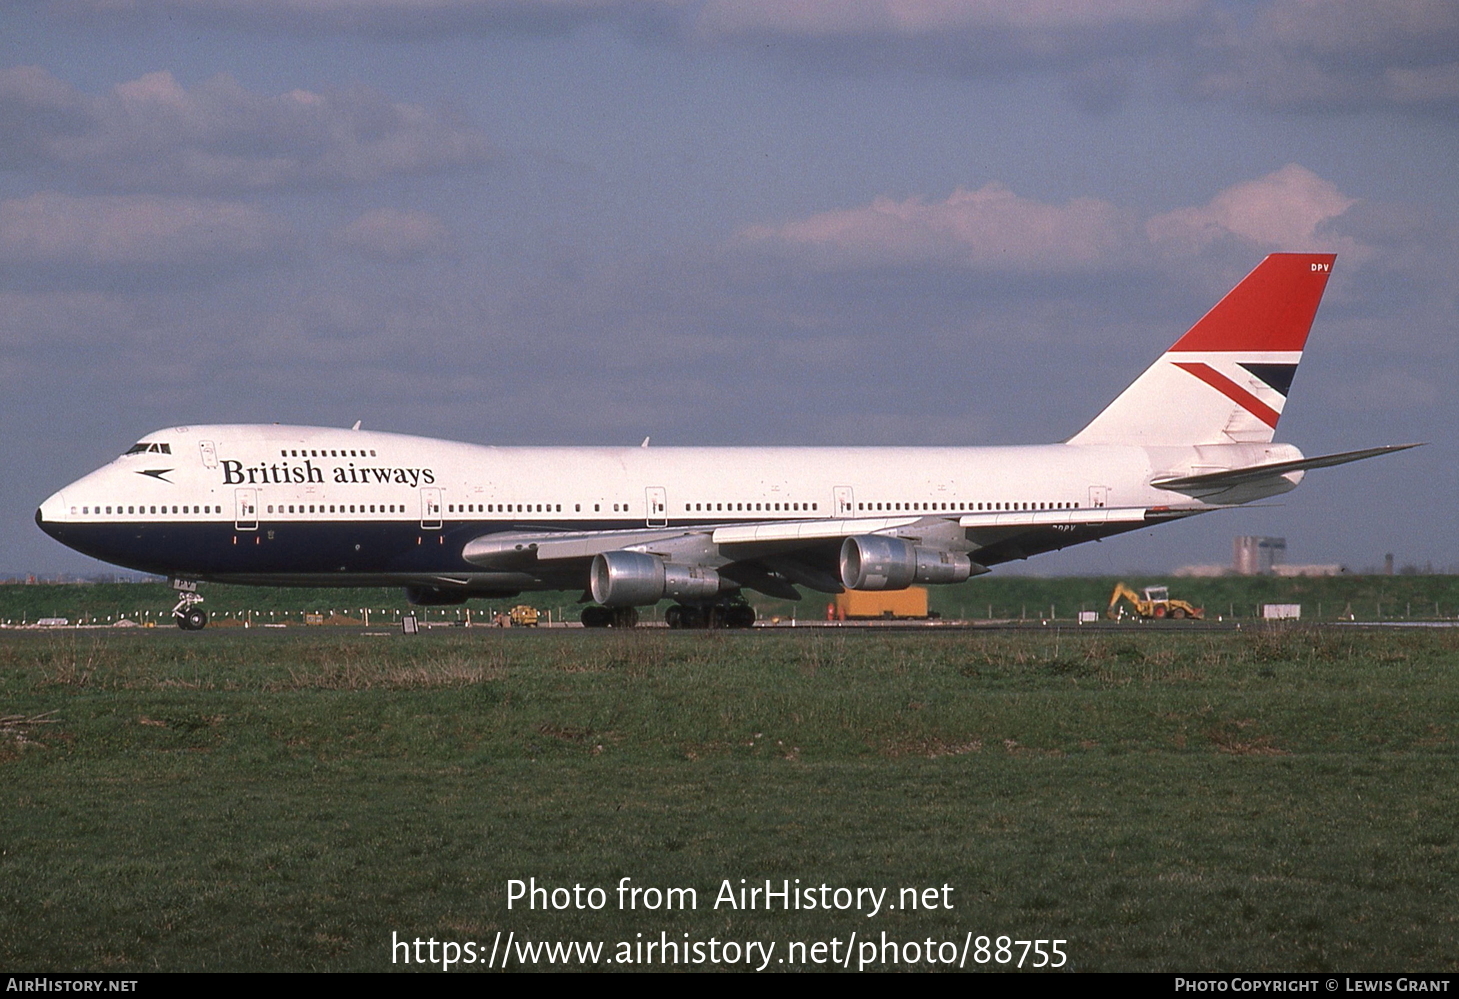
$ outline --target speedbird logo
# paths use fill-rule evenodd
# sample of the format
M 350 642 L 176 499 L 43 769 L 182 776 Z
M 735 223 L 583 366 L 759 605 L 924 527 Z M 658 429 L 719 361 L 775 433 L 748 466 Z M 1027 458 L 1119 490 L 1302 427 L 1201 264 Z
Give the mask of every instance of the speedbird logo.
M 225 460 L 220 463 L 224 471 L 224 485 L 247 485 L 305 483 L 324 483 L 326 470 L 316 466 L 309 460 L 299 463 L 280 462 L 247 466 L 236 460 Z M 425 468 L 381 467 L 356 467 L 353 463 L 332 468 L 332 481 L 337 484 L 399 484 L 413 487 L 433 484 L 435 480 L 433 470 Z

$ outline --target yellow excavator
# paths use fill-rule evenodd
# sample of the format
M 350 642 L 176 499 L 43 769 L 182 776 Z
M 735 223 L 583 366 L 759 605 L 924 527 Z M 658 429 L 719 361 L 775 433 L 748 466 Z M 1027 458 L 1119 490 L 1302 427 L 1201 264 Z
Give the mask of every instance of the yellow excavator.
M 1204 619 L 1204 608 L 1196 607 L 1184 600 L 1170 598 L 1166 586 L 1145 587 L 1143 598 L 1124 583 L 1120 581 L 1114 588 L 1106 614 L 1107 619 L 1117 620 L 1123 615 L 1124 609 L 1118 605 L 1122 599 L 1128 602 L 1133 609 L 1135 616 L 1142 619 Z

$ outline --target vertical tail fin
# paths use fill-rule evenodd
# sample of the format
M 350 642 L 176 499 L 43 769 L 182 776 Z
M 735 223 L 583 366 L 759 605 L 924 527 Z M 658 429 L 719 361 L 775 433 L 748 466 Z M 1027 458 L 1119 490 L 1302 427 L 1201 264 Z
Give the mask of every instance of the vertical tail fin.
M 1270 254 L 1096 418 L 1068 442 L 1074 444 L 1176 445 L 1271 442 L 1333 263 L 1335 254 Z

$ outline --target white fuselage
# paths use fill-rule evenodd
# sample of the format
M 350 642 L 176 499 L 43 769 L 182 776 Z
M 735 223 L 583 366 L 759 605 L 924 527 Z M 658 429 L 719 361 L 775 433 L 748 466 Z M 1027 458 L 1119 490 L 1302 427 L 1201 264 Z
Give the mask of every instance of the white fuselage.
M 37 518 L 53 537 L 97 557 L 143 570 L 184 577 L 326 583 L 428 579 L 477 570 L 461 558 L 465 543 L 496 532 L 574 532 L 917 517 L 996 519 L 1025 512 L 1155 507 L 1197 512 L 1209 506 L 1148 485 L 1153 478 L 1288 459 L 1299 454 L 1287 445 L 1214 445 L 1201 448 L 1055 445 L 987 448 L 660 448 L 492 447 L 383 433 L 270 425 L 175 427 L 149 435 L 131 452 L 68 486 L 43 502 Z

